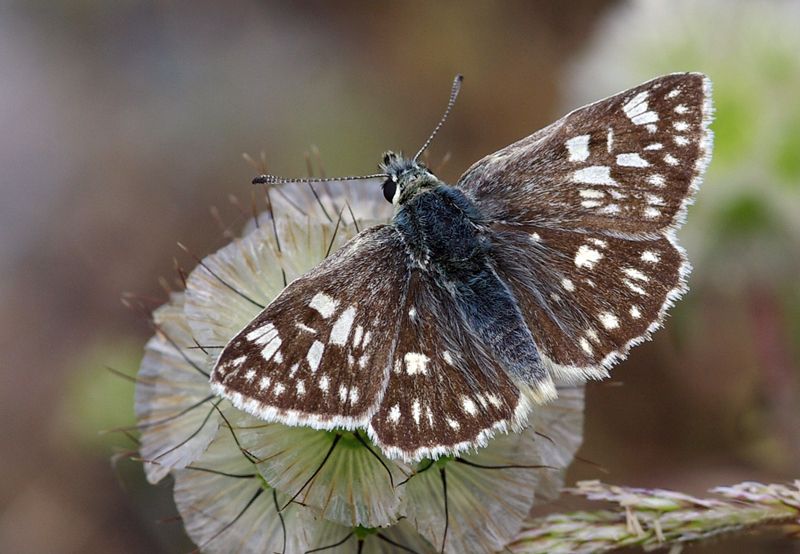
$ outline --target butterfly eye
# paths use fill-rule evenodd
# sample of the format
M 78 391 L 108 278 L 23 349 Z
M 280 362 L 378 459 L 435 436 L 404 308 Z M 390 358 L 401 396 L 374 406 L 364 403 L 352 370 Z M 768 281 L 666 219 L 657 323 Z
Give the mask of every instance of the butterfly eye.
M 396 192 L 397 183 L 391 179 L 387 179 L 382 186 L 384 196 L 389 203 L 393 203 L 393 199 Z

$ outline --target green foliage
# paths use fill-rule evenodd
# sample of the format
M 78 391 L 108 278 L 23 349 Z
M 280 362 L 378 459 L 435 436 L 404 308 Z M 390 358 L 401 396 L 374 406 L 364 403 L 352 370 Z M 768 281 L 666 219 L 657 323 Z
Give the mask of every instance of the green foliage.
M 128 426 L 135 418 L 133 411 L 134 382 L 113 373 L 110 369 L 128 375 L 135 375 L 142 355 L 141 346 L 138 342 L 125 339 L 112 339 L 107 341 L 101 341 L 91 346 L 73 361 L 74 370 L 67 373 L 71 379 L 66 383 L 64 398 L 60 410 L 59 424 L 75 445 L 83 449 L 95 451 L 105 455 L 114 447 L 132 448 L 132 442 L 121 434 L 103 432 Z

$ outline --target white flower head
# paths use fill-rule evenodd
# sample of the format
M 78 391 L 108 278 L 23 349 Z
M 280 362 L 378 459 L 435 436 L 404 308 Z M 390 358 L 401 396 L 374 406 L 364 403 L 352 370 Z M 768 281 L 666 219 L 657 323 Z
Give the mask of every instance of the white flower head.
M 269 209 L 250 224 L 245 235 L 204 259 L 188 277 L 186 293 L 176 295 L 153 315 L 159 331 L 148 344 L 137 387 L 137 413 L 142 431 L 141 454 L 153 483 L 172 471 L 175 478 L 175 498 L 188 532 L 201 550 L 211 552 L 302 552 L 323 549 L 328 552 L 432 552 L 495 552 L 514 538 L 531 507 L 541 498 L 552 498 L 561 487 L 563 474 L 581 440 L 582 388 L 568 387 L 560 390 L 559 401 L 536 409 L 525 432 L 498 435 L 484 448 L 452 458 L 421 462 L 415 468 L 388 458 L 360 431 L 323 431 L 256 420 L 210 392 L 208 377 L 219 351 L 290 283 L 364 228 L 390 218 L 392 207 L 382 200 L 377 186 L 359 182 L 318 185 L 293 184 L 269 189 Z

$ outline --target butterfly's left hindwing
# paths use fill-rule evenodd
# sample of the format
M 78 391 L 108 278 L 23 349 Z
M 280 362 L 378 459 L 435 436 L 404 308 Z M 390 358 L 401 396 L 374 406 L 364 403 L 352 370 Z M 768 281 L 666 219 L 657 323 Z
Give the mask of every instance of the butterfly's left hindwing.
M 630 347 L 644 339 L 661 323 L 667 309 L 685 291 L 685 277 L 690 268 L 684 254 L 669 237 L 640 240 L 527 226 L 498 226 L 493 235 L 493 255 L 499 273 L 513 292 L 546 366 L 554 376 L 573 381 L 607 376 L 607 368 L 626 355 Z
M 237 407 L 265 420 L 325 429 L 366 426 L 370 414 L 375 411 L 385 386 L 395 342 L 397 323 L 404 298 L 407 281 L 407 257 L 397 232 L 389 225 L 366 229 L 313 270 L 293 282 L 258 316 L 224 348 L 211 376 L 211 385 L 214 391 L 230 399 Z

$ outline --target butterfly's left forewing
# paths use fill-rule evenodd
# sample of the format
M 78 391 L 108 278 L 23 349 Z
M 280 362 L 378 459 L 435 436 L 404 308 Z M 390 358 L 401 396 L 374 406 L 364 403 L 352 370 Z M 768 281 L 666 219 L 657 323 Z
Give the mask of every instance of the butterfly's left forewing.
M 221 353 L 211 377 L 211 389 L 231 400 L 236 406 L 264 420 L 327 429 L 365 427 L 369 417 L 376 409 L 385 388 L 397 333 L 397 323 L 404 300 L 408 277 L 406 253 L 397 233 L 391 226 L 378 226 L 363 231 L 324 262 L 292 283 L 258 316 L 229 343 Z
M 457 185 L 480 207 L 482 214 L 490 220 L 513 224 L 531 224 L 567 229 L 580 229 L 633 236 L 646 236 L 678 227 L 709 160 L 712 136 L 709 127 L 712 111 L 709 78 L 695 72 L 664 76 L 576 110 L 544 129 L 477 162 L 462 176 Z

